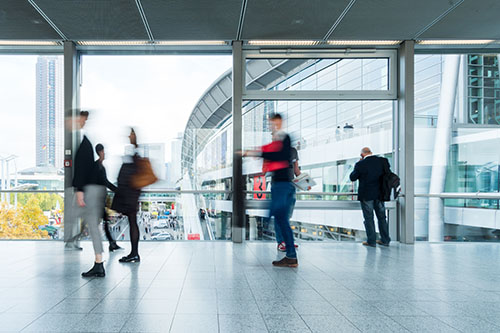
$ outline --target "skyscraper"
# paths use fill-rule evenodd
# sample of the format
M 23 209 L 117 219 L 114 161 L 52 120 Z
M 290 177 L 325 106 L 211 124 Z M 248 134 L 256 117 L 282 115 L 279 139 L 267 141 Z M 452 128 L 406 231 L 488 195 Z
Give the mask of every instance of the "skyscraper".
M 64 115 L 63 106 L 63 71 L 62 58 L 55 56 L 39 56 L 36 66 L 36 166 L 53 166 L 60 169 L 63 165 L 64 125 L 63 120 Z

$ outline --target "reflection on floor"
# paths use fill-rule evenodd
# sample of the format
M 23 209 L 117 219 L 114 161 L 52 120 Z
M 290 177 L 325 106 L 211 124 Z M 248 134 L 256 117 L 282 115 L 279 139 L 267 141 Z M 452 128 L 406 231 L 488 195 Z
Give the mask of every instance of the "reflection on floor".
M 224 242 L 145 242 L 140 244 L 141 264 L 119 264 L 118 260 L 125 252 L 106 254 L 107 278 L 87 280 L 80 277 L 80 273 L 88 268 L 92 260 L 91 242 L 84 243 L 84 252 L 64 252 L 62 242 L 0 241 L 0 331 L 129 332 L 282 332 L 421 331 L 437 332 L 448 331 L 500 332 L 500 244 L 433 244 L 421 243 L 414 246 L 396 245 L 386 248 L 366 248 L 357 243 L 302 243 L 299 249 L 299 269 L 273 268 L 270 263 L 277 255 L 273 243 L 248 243 L 241 245 Z

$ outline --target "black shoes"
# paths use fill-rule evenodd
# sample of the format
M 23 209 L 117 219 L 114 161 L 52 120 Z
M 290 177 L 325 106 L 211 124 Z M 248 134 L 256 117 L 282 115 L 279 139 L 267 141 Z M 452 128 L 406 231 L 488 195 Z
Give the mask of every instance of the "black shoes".
M 285 256 L 285 257 L 278 261 L 274 261 L 272 262 L 273 266 L 282 267 L 297 267 L 298 265 L 298 260 L 295 258 L 289 258 Z
M 389 247 L 389 243 L 384 243 L 380 240 L 377 240 L 376 242 L 377 244 L 382 246 Z
M 117 245 L 116 241 L 112 241 L 114 242 L 110 242 L 109 249 L 110 252 L 112 252 L 116 250 L 122 250 L 123 248 Z
M 127 255 L 129 256 L 125 256 L 120 259 L 119 258 L 119 262 L 125 263 L 134 262 L 140 262 L 140 258 L 139 255 L 134 255 L 136 256 Z
M 82 273 L 82 277 L 105 277 L 105 272 L 102 261 L 101 263 L 95 263 L 92 269 L 87 272 Z
M 376 247 L 376 244 L 371 244 L 365 241 L 365 242 L 362 243 L 362 245 L 369 247 Z

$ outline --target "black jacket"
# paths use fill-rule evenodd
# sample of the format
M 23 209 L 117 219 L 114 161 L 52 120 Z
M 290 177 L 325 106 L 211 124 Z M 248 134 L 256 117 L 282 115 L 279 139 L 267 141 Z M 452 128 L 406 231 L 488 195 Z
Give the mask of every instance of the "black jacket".
M 386 159 L 378 156 L 369 156 L 356 163 L 354 170 L 350 175 L 351 181 L 359 180 L 358 196 L 358 200 L 362 201 L 375 200 L 380 200 L 381 194 L 381 185 L 382 177 L 384 174 L 384 164 Z
M 91 143 L 85 135 L 76 153 L 74 161 L 74 175 L 72 184 L 76 189 L 78 191 L 83 191 L 84 186 L 91 184 L 96 184 L 96 178 L 94 164 L 94 157 L 93 148 Z
M 137 163 L 136 163 L 138 156 L 134 155 L 132 163 L 123 163 L 120 169 L 118 177 L 118 189 L 114 197 L 111 209 L 123 214 L 136 213 L 138 209 L 138 200 L 141 192 L 140 189 L 136 189 L 131 186 L 131 182 L 132 178 L 136 173 L 137 169 Z
M 96 177 L 96 183 L 100 185 L 106 186 L 109 189 L 114 192 L 117 192 L 118 188 L 107 179 L 106 169 L 105 168 L 103 164 L 98 160 L 97 159 L 94 163 L 95 173 Z

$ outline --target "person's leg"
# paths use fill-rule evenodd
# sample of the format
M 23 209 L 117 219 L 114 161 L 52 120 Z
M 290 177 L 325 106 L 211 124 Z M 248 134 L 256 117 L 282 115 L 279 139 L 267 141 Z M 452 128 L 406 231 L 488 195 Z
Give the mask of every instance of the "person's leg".
M 372 246 L 376 246 L 376 235 L 374 222 L 373 217 L 374 219 L 373 209 L 374 211 L 374 201 L 372 200 L 369 200 L 365 201 L 360 201 L 364 219 L 364 224 L 367 236 L 367 243 Z
M 386 217 L 385 206 L 384 202 L 379 200 L 375 200 L 374 205 L 375 213 L 377 217 L 381 241 L 384 245 L 388 245 L 389 244 L 391 240 L 389 234 L 388 224 L 386 220 Z
M 106 237 L 111 246 L 114 242 L 114 240 L 111 234 L 110 228 L 109 225 L 109 217 L 106 212 L 104 207 L 103 218 L 103 225 Z
M 78 242 L 81 236 L 82 230 L 80 222 L 80 219 L 83 212 L 82 208 L 77 205 L 76 198 L 76 194 L 74 191 L 72 194 L 71 206 L 65 210 L 64 223 L 64 240 L 66 249 L 75 249 L 82 250 L 82 248 L 78 246 Z
M 98 185 L 89 185 L 85 187 L 85 194 L 84 198 L 86 204 L 85 211 L 85 223 L 87 224 L 90 236 L 91 236 L 94 250 L 96 256 L 102 256 L 103 250 L 101 234 L 99 226 L 101 220 L 104 203 L 103 198 L 105 194 L 105 187 Z
M 276 194 L 278 195 L 271 197 L 274 202 L 276 199 L 276 204 L 274 214 L 277 225 L 280 230 L 284 240 L 286 247 L 286 257 L 296 259 L 296 252 L 294 244 L 293 233 L 289 224 L 289 217 L 291 201 L 291 193 L 293 185 L 288 182 L 276 182 L 271 186 L 276 187 Z
M 84 277 L 104 277 L 105 273 L 102 256 L 103 250 L 100 228 L 99 227 L 102 215 L 102 211 L 104 207 L 104 198 L 106 191 L 104 186 L 98 185 L 87 185 L 85 188 L 85 201 L 86 205 L 85 209 L 84 220 L 87 225 L 92 240 L 95 256 L 95 262 L 93 268 L 87 272 L 81 274 Z
M 131 252 L 129 256 L 137 256 L 139 255 L 138 250 L 138 246 L 140 233 L 139 232 L 139 228 L 137 224 L 137 214 L 135 212 L 127 214 L 127 215 L 129 222 L 130 233 L 131 247 Z
M 271 202 L 269 218 L 270 219 L 274 217 L 274 227 L 277 244 L 281 244 L 284 240 L 282 235 L 281 230 L 277 223 L 277 221 L 275 215 L 276 210 L 278 201 L 273 199 L 274 198 L 280 196 L 278 186 L 274 187 L 274 183 L 271 188 Z

